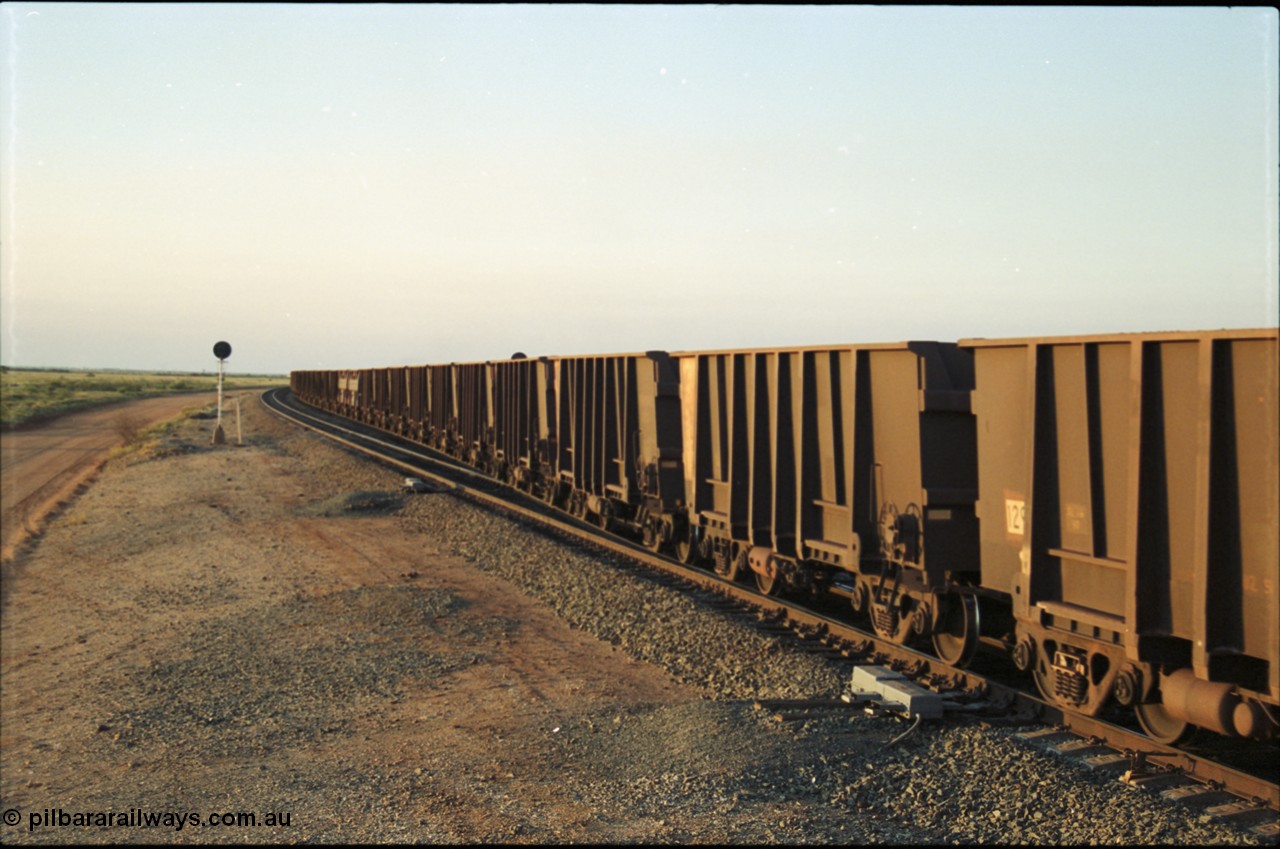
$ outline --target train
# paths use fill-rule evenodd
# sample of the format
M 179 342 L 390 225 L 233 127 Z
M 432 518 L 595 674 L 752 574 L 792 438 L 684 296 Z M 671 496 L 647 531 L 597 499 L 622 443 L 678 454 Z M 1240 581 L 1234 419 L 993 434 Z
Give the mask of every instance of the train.
M 1273 742 L 1280 734 L 1280 611 L 1278 607 L 1278 330 L 1219 330 L 534 357 L 477 362 L 291 373 L 291 391 L 301 402 L 431 447 L 556 508 L 734 581 L 751 580 L 762 594 L 839 596 L 881 639 L 929 648 L 944 662 L 963 668 L 982 649 L 1030 676 L 1046 700 L 1087 715 L 1131 709 L 1149 737 L 1173 745 L 1200 728 L 1229 737 Z

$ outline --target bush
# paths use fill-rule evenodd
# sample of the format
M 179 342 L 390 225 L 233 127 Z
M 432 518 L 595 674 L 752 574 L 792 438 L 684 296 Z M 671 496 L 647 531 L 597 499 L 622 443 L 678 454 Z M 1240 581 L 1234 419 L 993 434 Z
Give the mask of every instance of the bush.
M 122 440 L 125 445 L 129 445 L 137 440 L 143 429 L 144 422 L 141 418 L 126 412 L 122 412 L 115 418 L 114 423 L 115 432 Z

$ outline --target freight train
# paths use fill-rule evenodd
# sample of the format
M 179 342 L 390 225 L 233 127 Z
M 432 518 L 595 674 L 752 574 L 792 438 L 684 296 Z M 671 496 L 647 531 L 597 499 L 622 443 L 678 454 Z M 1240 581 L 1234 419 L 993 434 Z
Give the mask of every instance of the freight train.
M 1093 716 L 1114 704 L 1133 711 L 1150 737 L 1174 744 L 1198 727 L 1232 737 L 1273 740 L 1280 736 L 1280 657 L 1277 375 L 1277 329 L 1266 329 L 543 357 L 403 367 L 292 372 L 291 392 L 305 403 L 430 446 L 558 508 L 733 580 L 753 580 L 761 594 L 837 594 L 888 641 L 924 644 L 950 665 L 965 666 L 983 646 L 1031 676 L 1047 700 Z

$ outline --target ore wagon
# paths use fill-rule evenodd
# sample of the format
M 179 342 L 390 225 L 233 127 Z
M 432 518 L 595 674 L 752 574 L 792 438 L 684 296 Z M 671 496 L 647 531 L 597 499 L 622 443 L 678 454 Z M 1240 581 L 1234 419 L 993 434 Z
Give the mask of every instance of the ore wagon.
M 688 501 L 688 534 L 678 549 L 683 557 L 708 559 L 728 578 L 751 574 L 763 593 L 785 588 L 813 591 L 842 581 L 857 610 L 869 613 L 876 632 L 896 641 L 932 634 L 938 649 L 955 662 L 967 659 L 978 645 L 978 537 L 974 507 L 977 490 L 976 440 L 968 401 L 973 379 L 970 354 L 949 343 L 910 342 L 895 344 L 677 353 L 683 414 L 683 460 Z
M 1271 329 L 961 341 L 974 358 L 983 585 L 1009 595 L 1017 621 L 1016 665 L 1032 672 L 1044 695 L 1073 709 L 1095 714 L 1109 699 L 1134 708 L 1150 735 L 1166 741 L 1180 739 L 1193 725 L 1236 736 L 1274 736 L 1280 697 L 1278 510 L 1277 331 Z

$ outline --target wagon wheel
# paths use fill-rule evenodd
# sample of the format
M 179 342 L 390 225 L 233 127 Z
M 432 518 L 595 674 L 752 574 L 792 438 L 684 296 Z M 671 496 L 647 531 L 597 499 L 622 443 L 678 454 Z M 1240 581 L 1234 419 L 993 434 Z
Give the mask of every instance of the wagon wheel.
M 777 569 L 772 560 L 770 560 L 768 574 L 753 570 L 753 574 L 757 590 L 763 595 L 768 596 L 775 595 L 779 589 L 782 583 L 781 577 Z
M 554 507 L 557 506 L 558 483 L 553 481 L 548 481 L 544 480 L 542 484 L 542 500 L 547 504 Z
M 664 548 L 665 542 L 662 533 L 662 527 L 660 522 L 655 521 L 645 523 L 643 534 L 643 543 L 651 552 L 658 553 Z
M 568 509 L 571 515 L 580 519 L 585 519 L 587 512 L 585 495 L 580 492 L 576 491 L 571 494 L 568 504 Z
M 869 612 L 870 600 L 870 593 L 865 582 L 859 581 L 854 586 L 850 594 L 850 601 L 851 607 L 855 614 L 860 615 L 865 615 Z
M 932 636 L 933 647 L 938 657 L 950 666 L 967 667 L 976 652 L 980 628 L 979 609 L 976 598 L 967 594 L 948 594 L 936 598 L 937 619 L 933 625 Z
M 1175 745 L 1185 740 L 1193 730 L 1193 726 L 1184 720 L 1180 720 L 1170 715 L 1162 703 L 1147 703 L 1135 706 L 1135 713 L 1142 728 L 1151 738 L 1166 745 Z
M 1054 691 L 1052 670 L 1047 667 L 1045 659 L 1041 657 L 1037 657 L 1031 671 L 1038 690 L 1043 698 L 1056 704 L 1061 703 Z
M 701 559 L 699 552 L 699 542 L 697 538 L 696 529 L 690 527 L 685 535 L 675 543 L 675 553 L 678 560 L 683 564 L 692 566 L 697 564 Z

